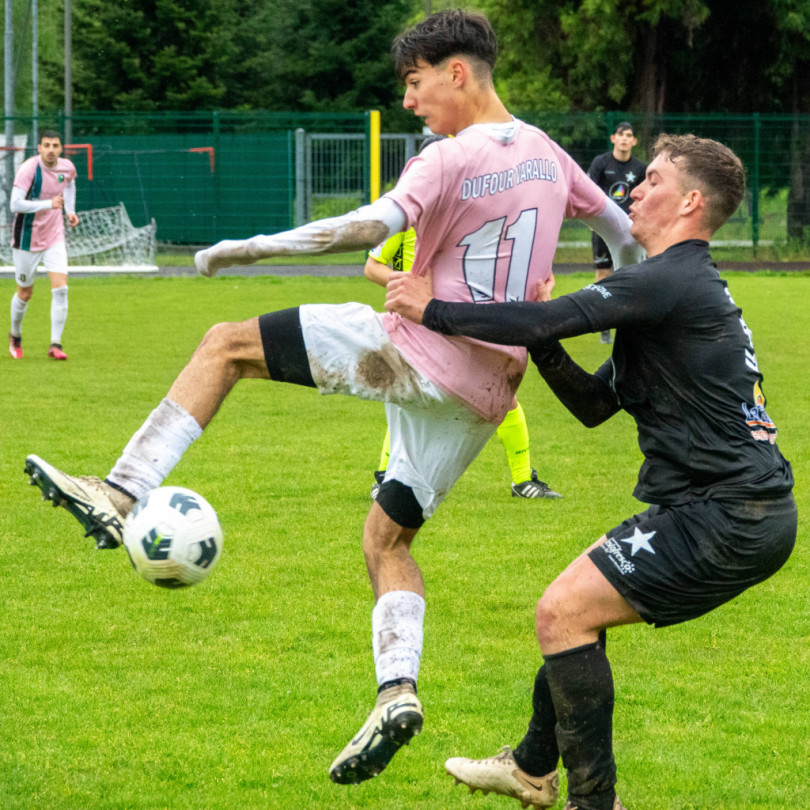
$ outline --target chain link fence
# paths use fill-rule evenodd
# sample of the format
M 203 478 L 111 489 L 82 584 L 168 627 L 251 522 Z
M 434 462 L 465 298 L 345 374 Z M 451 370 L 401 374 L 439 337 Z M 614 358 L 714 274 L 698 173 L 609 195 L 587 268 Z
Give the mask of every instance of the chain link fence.
M 161 243 L 198 244 L 284 230 L 304 221 L 345 212 L 369 200 L 369 114 L 310 114 L 258 112 L 159 113 L 87 113 L 74 115 L 70 122 L 71 143 L 80 147 L 69 150 L 79 172 L 78 205 L 80 211 L 124 203 L 135 227 L 156 220 Z M 717 242 L 749 245 L 786 243 L 791 239 L 807 239 L 810 229 L 810 115 L 785 116 L 752 114 L 648 115 L 618 112 L 557 114 L 518 110 L 518 117 L 545 130 L 586 169 L 595 155 L 610 150 L 609 137 L 619 121 L 630 120 L 639 138 L 637 157 L 644 158 L 659 132 L 693 133 L 725 142 L 740 155 L 747 169 L 748 191 L 743 205 L 717 235 Z M 16 166 L 37 150 L 29 137 L 34 122 L 29 118 L 15 118 L 0 170 L 4 217 L 8 218 L 8 195 Z M 381 189 L 392 187 L 408 159 L 417 152 L 424 135 L 411 133 L 381 135 Z M 582 244 L 589 239 L 583 225 L 567 223 L 560 238 L 563 243 Z M 64 131 L 66 122 L 58 116 L 39 116 L 38 130 L 52 127 Z

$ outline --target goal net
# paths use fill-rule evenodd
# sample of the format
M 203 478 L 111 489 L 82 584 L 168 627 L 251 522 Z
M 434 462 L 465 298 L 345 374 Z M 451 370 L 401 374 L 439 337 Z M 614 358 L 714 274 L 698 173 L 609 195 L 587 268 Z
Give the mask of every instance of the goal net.
M 74 229 L 65 224 L 66 245 L 71 273 L 82 272 L 150 272 L 158 269 L 155 263 L 156 245 L 156 224 L 154 219 L 147 225 L 139 227 L 132 226 L 124 204 L 78 212 L 80 222 Z M 2 226 L 0 230 L 0 262 L 12 265 L 11 240 L 11 226 Z

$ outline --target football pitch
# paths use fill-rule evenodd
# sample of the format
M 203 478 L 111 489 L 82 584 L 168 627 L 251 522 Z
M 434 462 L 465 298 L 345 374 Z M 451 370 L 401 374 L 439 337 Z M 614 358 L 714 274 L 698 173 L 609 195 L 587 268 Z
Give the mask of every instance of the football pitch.
M 164 394 L 210 325 L 308 302 L 365 301 L 381 309 L 384 292 L 360 278 L 227 277 L 218 278 L 71 278 L 70 315 L 65 335 L 68 363 L 49 362 L 49 294 L 41 279 L 25 319 L 24 361 L 0 360 L 2 436 L 0 447 L 0 586 L 4 609 L 0 647 L 0 807 L 9 810 L 352 808 L 418 810 L 518 808 L 517 801 L 455 787 L 442 765 L 452 755 L 484 757 L 520 740 L 528 722 L 533 681 L 540 658 L 534 635 L 534 606 L 543 589 L 572 558 L 609 528 L 642 508 L 631 496 L 641 458 L 632 421 L 624 412 L 594 430 L 584 429 L 553 397 L 531 366 L 519 394 L 530 427 L 533 467 L 564 499 L 535 502 L 512 499 L 504 451 L 494 437 L 416 540 L 413 552 L 425 575 L 428 605 L 420 693 L 425 712 L 425 731 L 378 778 L 355 787 L 333 785 L 328 765 L 365 720 L 376 695 L 370 636 L 371 594 L 361 550 L 361 532 L 385 428 L 383 406 L 262 381 L 241 381 L 201 439 L 187 453 L 167 481 L 199 491 L 217 509 L 226 537 L 218 568 L 200 586 L 171 592 L 148 585 L 134 573 L 123 550 L 96 552 L 68 513 L 42 502 L 22 472 L 26 454 L 35 453 L 68 472 L 106 475 L 130 436 Z M 628 810 L 720 810 L 809 808 L 810 747 L 807 504 L 810 457 L 810 342 L 807 330 L 810 275 L 729 273 L 725 277 L 753 335 L 771 416 L 779 427 L 779 446 L 795 468 L 800 531 L 794 555 L 776 576 L 706 617 L 665 631 L 638 626 L 608 631 L 608 651 L 616 682 L 615 739 L 620 794 Z M 592 334 L 565 343 L 578 362 L 593 371 L 610 351 Z M 556 294 L 577 290 L 593 277 L 585 273 L 559 276 Z

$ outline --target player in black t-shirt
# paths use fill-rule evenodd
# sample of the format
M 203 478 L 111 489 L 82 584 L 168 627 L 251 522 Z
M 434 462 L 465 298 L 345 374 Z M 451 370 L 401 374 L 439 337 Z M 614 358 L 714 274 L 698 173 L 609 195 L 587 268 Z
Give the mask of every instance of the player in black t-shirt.
M 543 378 L 569 410 L 588 426 L 596 426 L 623 408 L 635 418 L 643 461 L 634 495 L 651 506 L 612 528 L 565 569 L 546 590 L 537 607 L 537 632 L 545 662 L 536 677 L 530 726 L 520 745 L 488 760 L 450 759 L 446 768 L 459 781 L 546 808 L 556 801 L 558 757 L 568 771 L 568 810 L 618 810 L 622 805 L 615 793 L 616 771 L 612 748 L 613 679 L 605 650 L 605 628 L 644 621 L 662 627 L 701 616 L 775 573 L 790 556 L 798 529 L 791 468 L 776 446 L 776 428 L 768 413 L 751 333 L 709 254 L 708 238 L 736 211 L 744 193 L 744 172 L 738 157 L 721 143 L 692 136 L 660 136 L 644 182 L 632 192 L 632 232 L 649 259 L 575 293 L 550 301 L 541 289 L 538 302 L 478 305 L 431 301 L 429 289 L 417 279 L 399 279 L 389 285 L 387 307 L 444 334 L 461 334 L 496 343 L 526 345 Z M 612 357 L 592 375 L 575 364 L 557 340 L 609 328 L 617 328 Z
M 610 139 L 613 146 L 612 151 L 596 156 L 593 160 L 587 173 L 614 202 L 627 212 L 631 203 L 631 191 L 644 180 L 646 164 L 632 156 L 632 150 L 638 143 L 632 125 L 627 120 L 619 123 Z M 595 280 L 597 284 L 612 273 L 613 262 L 606 244 L 596 233 L 592 233 L 592 245 L 595 273 Z M 602 330 L 601 343 L 611 343 L 610 330 Z

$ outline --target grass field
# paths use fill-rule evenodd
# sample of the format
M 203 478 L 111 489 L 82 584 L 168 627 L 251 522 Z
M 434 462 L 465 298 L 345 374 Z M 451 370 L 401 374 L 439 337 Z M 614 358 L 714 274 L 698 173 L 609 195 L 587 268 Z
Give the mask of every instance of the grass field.
M 42 503 L 22 472 L 25 455 L 34 452 L 71 472 L 106 474 L 128 438 L 165 392 L 209 325 L 304 302 L 362 300 L 381 306 L 383 292 L 359 278 L 79 278 L 71 280 L 71 312 L 65 339 L 68 363 L 48 362 L 48 290 L 40 280 L 25 323 L 25 361 L 0 360 L 2 435 L 0 455 L 0 584 L 5 616 L 0 644 L 0 807 L 9 810 L 328 808 L 427 809 L 519 807 L 512 799 L 470 794 L 444 774 L 443 761 L 453 755 L 487 756 L 523 736 L 539 654 L 533 632 L 534 604 L 546 585 L 585 545 L 640 507 L 630 496 L 640 460 L 632 421 L 623 413 L 593 431 L 579 426 L 530 371 L 519 395 L 529 421 L 534 466 L 565 498 L 554 503 L 512 500 L 505 458 L 496 439 L 487 446 L 414 545 L 427 585 L 426 645 L 419 689 L 426 712 L 425 732 L 376 780 L 349 788 L 333 785 L 326 774 L 332 759 L 366 718 L 375 690 L 370 644 L 371 595 L 360 550 L 360 534 L 384 428 L 382 406 L 264 382 L 242 382 L 167 481 L 200 491 L 217 508 L 227 537 L 220 566 L 204 584 L 184 591 L 162 591 L 138 579 L 123 552 L 95 552 L 67 513 Z M 807 471 L 810 461 L 807 308 L 810 276 L 730 274 L 730 287 L 752 330 L 781 447 L 794 464 L 800 513 L 799 543 L 787 566 L 774 578 L 699 621 L 660 632 L 638 626 L 611 631 L 608 648 L 617 684 L 615 735 L 620 793 L 629 810 L 718 810 L 810 808 L 807 785 L 810 762 L 808 576 Z M 608 353 L 593 335 L 569 341 L 570 350 L 586 367 L 595 368 Z M 591 273 L 560 277 L 558 293 L 587 284 Z

